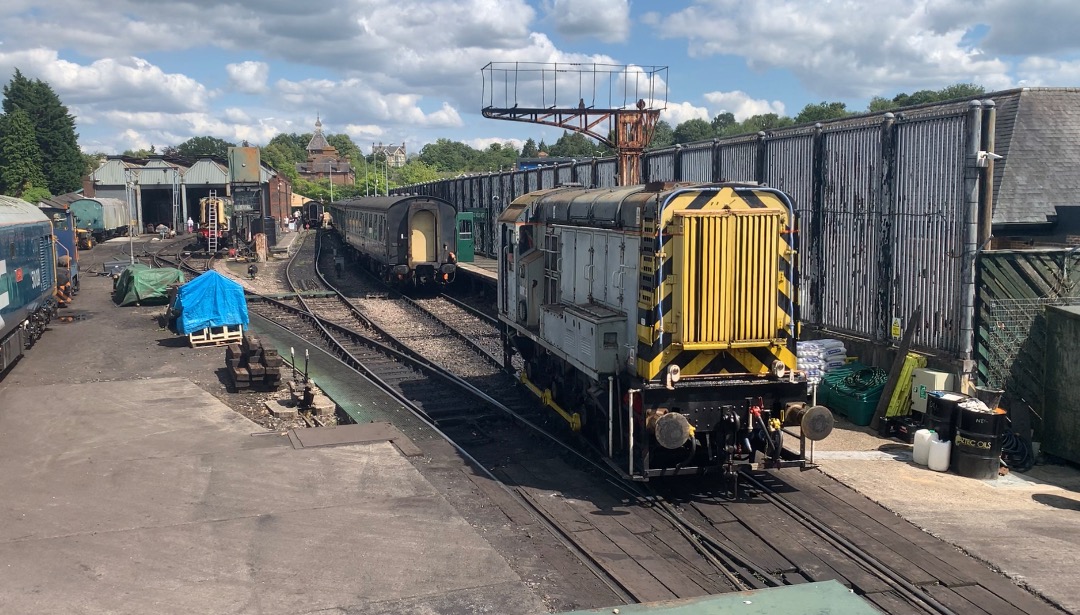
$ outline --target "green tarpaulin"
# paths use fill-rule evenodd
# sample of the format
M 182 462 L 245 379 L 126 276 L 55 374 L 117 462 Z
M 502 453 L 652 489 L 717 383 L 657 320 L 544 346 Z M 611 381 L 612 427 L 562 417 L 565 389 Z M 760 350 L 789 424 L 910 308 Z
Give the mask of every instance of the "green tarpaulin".
M 182 272 L 175 268 L 152 268 L 144 264 L 135 264 L 126 268 L 121 274 L 114 289 L 113 298 L 114 302 L 121 306 L 138 304 L 142 305 L 151 304 L 168 304 L 168 286 L 183 284 L 185 280 Z

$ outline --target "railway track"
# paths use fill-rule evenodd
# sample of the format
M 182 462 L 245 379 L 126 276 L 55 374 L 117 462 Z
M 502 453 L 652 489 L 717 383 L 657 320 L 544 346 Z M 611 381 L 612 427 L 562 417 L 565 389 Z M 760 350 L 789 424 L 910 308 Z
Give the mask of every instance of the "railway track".
M 668 482 L 655 492 L 625 481 L 589 453 L 527 395 L 520 392 L 502 365 L 496 325 L 442 297 L 407 301 L 353 273 L 329 281 L 318 267 L 332 265 L 332 257 L 321 262 L 314 245 L 303 245 L 286 274 L 295 292 L 294 299 L 252 301 L 249 308 L 306 339 L 321 339 L 338 356 L 424 418 L 478 467 L 497 480 L 514 500 L 526 506 L 615 596 L 626 602 L 646 602 L 837 579 L 887 613 L 1053 613 L 1057 611 L 976 563 L 906 524 L 817 473 L 756 472 L 745 476 L 741 498 L 711 490 L 711 483 L 690 479 Z M 802 480 L 795 489 L 783 481 L 793 478 Z

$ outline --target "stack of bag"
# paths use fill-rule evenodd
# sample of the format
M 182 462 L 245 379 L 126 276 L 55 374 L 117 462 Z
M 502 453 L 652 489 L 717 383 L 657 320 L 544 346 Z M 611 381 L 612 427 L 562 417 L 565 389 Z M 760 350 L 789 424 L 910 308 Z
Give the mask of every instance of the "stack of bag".
M 847 359 L 846 347 L 842 341 L 834 339 L 822 339 L 824 340 L 802 341 L 797 342 L 797 369 L 806 372 L 808 381 L 812 384 L 820 383 L 825 374 L 845 366 Z

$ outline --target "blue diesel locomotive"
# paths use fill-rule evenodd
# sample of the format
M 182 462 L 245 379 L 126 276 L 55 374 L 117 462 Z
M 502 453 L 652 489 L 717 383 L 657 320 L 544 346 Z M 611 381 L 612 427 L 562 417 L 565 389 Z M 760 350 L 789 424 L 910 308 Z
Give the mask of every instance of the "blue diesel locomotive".
M 23 350 L 38 339 L 56 311 L 55 288 L 56 263 L 51 220 L 37 207 L 14 197 L 0 196 L 0 373 L 2 373 L 23 354 Z

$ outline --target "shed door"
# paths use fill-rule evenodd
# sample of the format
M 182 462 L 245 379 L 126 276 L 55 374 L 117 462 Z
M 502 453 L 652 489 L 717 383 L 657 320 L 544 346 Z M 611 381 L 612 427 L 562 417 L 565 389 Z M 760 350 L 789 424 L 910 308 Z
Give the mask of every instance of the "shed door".
M 437 242 L 435 216 L 432 211 L 422 210 L 413 214 L 410 227 L 410 254 L 412 263 L 433 262 L 437 260 Z

